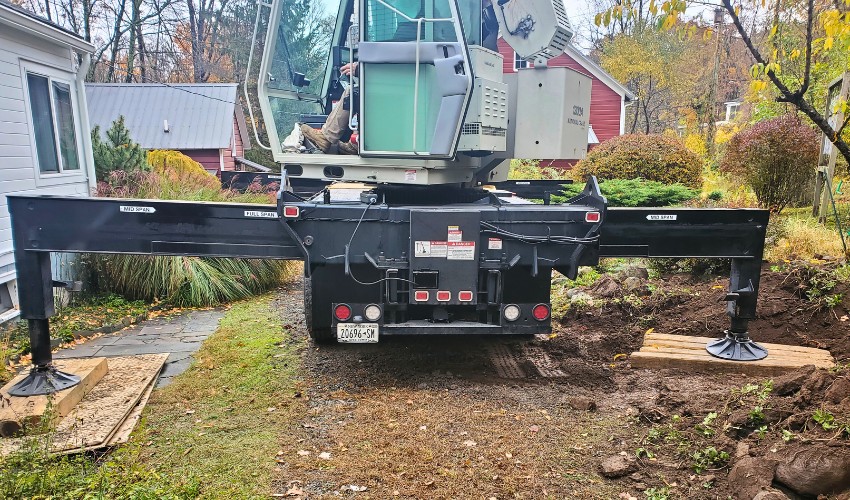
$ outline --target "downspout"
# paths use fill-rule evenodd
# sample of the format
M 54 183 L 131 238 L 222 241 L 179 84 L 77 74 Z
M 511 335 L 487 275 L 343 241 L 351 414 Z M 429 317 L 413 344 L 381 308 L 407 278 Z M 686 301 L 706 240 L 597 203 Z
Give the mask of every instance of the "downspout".
M 85 52 L 80 54 L 82 59 L 79 67 L 77 71 L 76 79 L 77 101 L 80 108 L 80 126 L 82 130 L 82 134 L 83 154 L 85 158 L 86 170 L 89 188 L 89 196 L 94 196 L 97 189 L 97 184 L 91 138 L 91 128 L 89 120 L 88 109 L 85 87 L 85 79 L 91 64 L 91 53 Z

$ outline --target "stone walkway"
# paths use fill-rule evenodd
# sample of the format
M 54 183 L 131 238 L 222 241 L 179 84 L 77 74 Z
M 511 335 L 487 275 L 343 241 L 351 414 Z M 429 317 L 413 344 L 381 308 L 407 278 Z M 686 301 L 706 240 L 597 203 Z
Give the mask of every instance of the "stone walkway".
M 82 344 L 55 352 L 54 358 L 106 357 L 161 353 L 171 353 L 157 383 L 157 387 L 167 385 L 173 377 L 185 371 L 191 363 L 192 354 L 200 348 L 202 342 L 217 329 L 219 321 L 224 315 L 224 310 L 205 310 L 203 311 L 192 311 L 166 318 L 157 318 L 143 322 L 118 332 L 93 339 Z

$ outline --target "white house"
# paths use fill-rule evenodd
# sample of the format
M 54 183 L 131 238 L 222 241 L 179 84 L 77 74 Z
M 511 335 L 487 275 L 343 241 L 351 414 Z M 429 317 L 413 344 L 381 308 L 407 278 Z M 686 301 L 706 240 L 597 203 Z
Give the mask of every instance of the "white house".
M 11 228 L 5 195 L 29 193 L 87 196 L 95 186 L 94 168 L 84 87 L 83 83 L 94 47 L 76 35 L 4 0 L 0 0 L 0 322 L 16 316 L 17 294 Z

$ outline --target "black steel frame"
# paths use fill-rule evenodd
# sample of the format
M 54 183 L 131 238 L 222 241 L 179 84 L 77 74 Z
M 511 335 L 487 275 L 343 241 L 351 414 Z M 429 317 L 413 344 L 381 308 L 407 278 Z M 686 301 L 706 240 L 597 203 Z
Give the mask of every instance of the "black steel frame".
M 8 196 L 8 205 L 11 217 L 21 316 L 29 322 L 34 367 L 27 379 L 12 390 L 17 395 L 41 394 L 76 384 L 73 375 L 60 373 L 53 369 L 49 335 L 49 318 L 54 315 L 53 288 L 64 284 L 52 280 L 51 252 L 111 253 L 304 260 L 307 276 L 316 265 L 353 267 L 358 265 L 384 269 L 404 269 L 407 264 L 409 222 L 413 207 L 382 204 L 376 195 L 365 202 L 329 203 L 306 201 L 284 191 L 277 206 L 222 203 L 35 196 Z M 481 219 L 521 234 L 552 238 L 577 234 L 599 235 L 595 244 L 565 246 L 545 241 L 535 244 L 507 240 L 501 258 L 493 260 L 481 255 L 480 269 L 509 269 L 518 264 L 534 276 L 555 269 L 573 277 L 579 265 L 595 265 L 600 257 L 695 257 L 732 259 L 727 311 L 732 322 L 725 338 L 709 352 L 728 359 L 756 359 L 768 354 L 748 339 L 747 325 L 755 313 L 768 211 L 749 209 L 634 209 L 606 208 L 594 179 L 590 181 L 583 194 L 564 205 L 504 204 L 492 194 L 486 203 L 448 205 L 451 210 L 478 210 Z M 354 223 L 373 238 L 360 238 L 348 248 Z M 601 222 L 588 225 L 584 219 L 588 211 L 601 211 Z M 282 217 L 284 206 L 298 206 L 299 216 L 293 219 Z

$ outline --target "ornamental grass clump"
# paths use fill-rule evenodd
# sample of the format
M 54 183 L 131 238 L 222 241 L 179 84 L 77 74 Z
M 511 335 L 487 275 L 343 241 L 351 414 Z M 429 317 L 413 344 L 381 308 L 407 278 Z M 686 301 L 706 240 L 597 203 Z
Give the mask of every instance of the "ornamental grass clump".
M 660 135 L 632 134 L 609 139 L 590 151 L 585 159 L 576 164 L 572 170 L 575 181 L 584 181 L 588 175 L 596 175 L 600 180 L 619 179 L 641 179 L 668 184 L 678 184 L 697 189 L 701 188 L 703 163 L 699 156 L 692 152 L 676 138 Z
M 240 299 L 271 289 L 293 275 L 297 266 L 284 261 L 249 259 L 206 258 L 171 256 L 89 255 L 87 262 L 99 290 L 118 294 L 130 299 L 159 300 L 179 307 L 208 306 Z M 277 186 L 269 186 L 267 190 L 253 189 L 248 194 L 222 189 L 218 178 L 206 172 L 200 164 L 178 151 L 149 151 L 147 160 L 151 167 L 150 171 L 113 171 L 98 186 L 98 195 L 105 197 L 273 204 Z
M 735 134 L 729 142 L 721 162 L 720 169 L 731 174 L 732 178 L 752 188 L 760 206 L 777 213 L 787 206 L 805 202 L 811 191 L 810 184 L 813 178 L 819 155 L 818 136 L 812 128 L 803 124 L 797 116 L 790 114 L 781 117 L 762 121 Z

